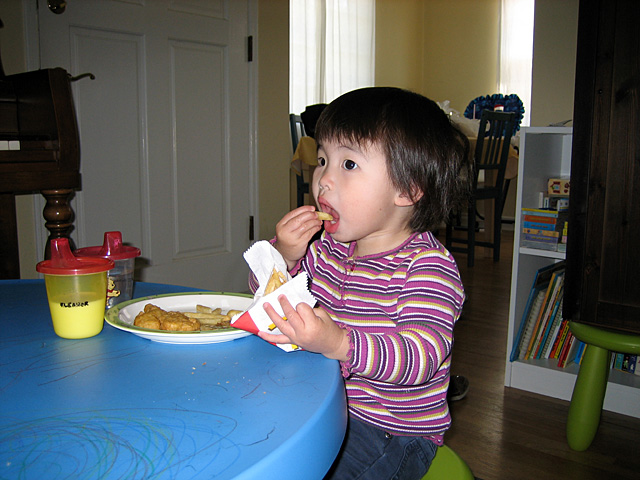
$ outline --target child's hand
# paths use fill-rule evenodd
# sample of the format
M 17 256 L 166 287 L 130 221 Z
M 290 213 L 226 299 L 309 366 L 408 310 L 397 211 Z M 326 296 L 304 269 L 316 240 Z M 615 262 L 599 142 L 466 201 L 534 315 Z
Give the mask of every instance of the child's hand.
M 286 214 L 276 226 L 276 242 L 274 246 L 284 258 L 289 269 L 293 268 L 299 259 L 303 257 L 307 251 L 309 240 L 322 228 L 322 222 L 318 219 L 313 206 L 302 206 Z
M 343 361 L 347 360 L 349 345 L 346 330 L 339 327 L 322 308 L 312 308 L 304 303 L 300 303 L 295 310 L 285 296 L 281 294 L 278 299 L 284 313 L 286 320 L 279 315 L 270 304 L 265 303 L 264 308 L 270 318 L 283 334 L 276 335 L 265 332 L 259 332 L 260 338 L 273 343 L 292 343 L 312 352 L 320 353 L 329 358 Z

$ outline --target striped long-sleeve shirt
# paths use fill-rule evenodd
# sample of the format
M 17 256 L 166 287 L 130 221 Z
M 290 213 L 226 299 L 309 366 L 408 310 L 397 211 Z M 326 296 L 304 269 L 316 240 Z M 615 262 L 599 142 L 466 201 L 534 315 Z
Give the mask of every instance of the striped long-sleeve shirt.
M 341 364 L 345 380 L 349 410 L 351 414 L 392 434 L 428 437 L 440 445 L 451 421 L 446 396 L 448 386 L 454 325 L 460 315 L 464 299 L 464 291 L 455 261 L 438 240 L 430 233 L 418 233 L 410 236 L 405 243 L 391 251 L 364 257 L 354 257 L 355 243 L 338 243 L 327 233 L 312 244 L 299 266 L 311 277 L 311 292 L 331 317 L 349 331 L 350 351 L 349 360 Z

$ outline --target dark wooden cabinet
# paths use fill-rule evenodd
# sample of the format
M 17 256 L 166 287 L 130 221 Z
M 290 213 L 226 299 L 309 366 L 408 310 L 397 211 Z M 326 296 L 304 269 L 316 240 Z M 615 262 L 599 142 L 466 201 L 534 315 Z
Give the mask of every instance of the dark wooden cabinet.
M 564 316 L 578 322 L 640 334 L 640 24 L 640 0 L 580 0 L 572 157 L 570 212 Z

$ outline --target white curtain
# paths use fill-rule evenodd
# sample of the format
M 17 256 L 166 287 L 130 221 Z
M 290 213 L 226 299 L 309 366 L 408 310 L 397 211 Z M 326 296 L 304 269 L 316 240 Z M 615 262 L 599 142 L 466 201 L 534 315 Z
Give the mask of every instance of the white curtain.
M 357 88 L 374 85 L 374 48 L 375 0 L 290 0 L 290 113 L 301 113 L 307 105 L 319 103 L 328 103 L 343 93 Z
M 501 0 L 500 43 L 498 93 L 506 94 L 517 94 L 524 104 L 525 112 L 521 125 L 530 125 L 530 117 L 532 70 L 533 44 L 533 36 L 535 5 L 535 0 Z

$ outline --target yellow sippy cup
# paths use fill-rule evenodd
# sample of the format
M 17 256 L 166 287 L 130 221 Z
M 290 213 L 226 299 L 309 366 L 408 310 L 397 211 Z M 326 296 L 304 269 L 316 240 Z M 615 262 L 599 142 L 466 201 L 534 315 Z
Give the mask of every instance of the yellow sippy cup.
M 107 283 L 107 271 L 115 266 L 112 260 L 94 257 L 77 257 L 70 251 L 68 238 L 60 238 L 51 240 L 51 259 L 39 262 L 36 267 L 37 271 L 44 274 L 48 300 L 55 333 L 62 338 L 76 339 L 96 336 L 102 330 L 106 303 Z

